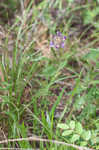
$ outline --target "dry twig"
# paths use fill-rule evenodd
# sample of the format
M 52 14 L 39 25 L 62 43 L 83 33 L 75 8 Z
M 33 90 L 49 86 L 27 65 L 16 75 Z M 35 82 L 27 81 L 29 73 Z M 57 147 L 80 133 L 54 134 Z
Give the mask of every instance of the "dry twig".
M 93 150 L 95 149 L 86 148 L 88 147 L 83 147 L 72 144 L 70 144 L 63 142 L 55 140 L 42 139 L 39 137 L 36 136 L 32 137 L 24 138 L 12 139 L 4 140 L 0 141 L 0 144 L 11 142 L 25 141 L 35 141 L 44 142 L 53 143 L 59 145 L 63 145 L 75 148 L 78 150 Z

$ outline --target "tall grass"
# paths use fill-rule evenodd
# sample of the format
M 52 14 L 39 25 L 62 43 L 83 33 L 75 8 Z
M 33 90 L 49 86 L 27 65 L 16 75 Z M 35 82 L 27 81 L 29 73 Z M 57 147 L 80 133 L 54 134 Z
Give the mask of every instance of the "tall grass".
M 95 36 L 97 33 L 97 29 L 92 29 L 92 34 L 86 39 L 82 39 L 87 31 L 87 29 L 83 31 L 80 37 L 76 37 L 75 30 L 76 29 L 72 29 L 73 19 L 76 14 L 77 10 L 81 11 L 83 9 L 89 7 L 88 3 L 79 7 L 71 8 L 72 4 L 66 1 L 68 6 L 64 8 L 61 1 L 57 0 L 55 2 L 47 1 L 43 1 L 36 6 L 32 0 L 31 1 L 27 8 L 22 8 L 23 12 L 19 17 L 15 18 L 13 25 L 7 28 L 7 35 L 3 44 L 2 45 L 3 52 L 0 58 L 0 70 L 2 73 L 4 79 L 0 81 L 0 110 L 1 114 L 0 117 L 1 123 L 0 121 L 1 131 L 2 137 L 0 137 L 0 141 L 8 139 L 17 139 L 37 136 L 42 139 L 55 140 L 59 141 L 61 140 L 70 143 L 69 138 L 61 136 L 61 131 L 57 128 L 57 124 L 62 122 L 67 123 L 73 119 L 82 123 L 85 129 L 92 130 L 95 134 L 93 139 L 96 139 L 96 143 L 90 139 L 85 146 L 92 148 L 98 149 L 99 145 L 98 141 L 99 121 L 97 114 L 99 104 L 98 101 L 99 92 L 98 87 L 99 82 L 98 78 L 99 74 L 98 70 L 99 65 L 98 60 L 98 53 L 97 49 L 98 48 L 94 49 L 94 45 L 99 38 Z M 80 149 L 80 147 L 76 147 L 72 145 L 58 145 L 50 141 L 49 142 L 39 141 L 31 141 L 27 139 L 26 141 L 22 140 L 12 142 L 10 141 L 0 144 L 0 148 L 8 147 L 9 149 L 14 148 L 35 148 L 57 150 L 61 149 L 68 150 Z M 55 56 L 50 49 L 51 57 L 47 57 L 46 53 L 48 50 L 43 43 L 47 41 L 48 47 L 50 42 L 50 35 L 55 34 L 58 29 L 67 36 L 66 45 L 64 50 L 60 50 L 60 52 L 54 52 L 57 54 Z M 60 15 L 56 14 L 56 21 L 51 15 L 50 11 L 53 5 L 53 9 L 57 8 Z M 12 35 L 13 45 L 12 51 L 10 51 L 9 42 L 9 35 Z M 61 21 L 61 14 L 64 9 L 64 17 L 60 25 L 57 21 Z M 79 141 L 72 144 L 83 146 Z M 93 41 L 89 40 L 94 34 L 95 38 Z M 61 103 L 62 111 L 60 107 L 60 113 L 58 108 Z M 71 36 L 71 29 L 74 35 L 71 38 Z M 86 53 L 85 48 L 89 50 L 89 53 Z M 82 51 L 85 51 L 84 57 L 82 55 Z M 40 26 L 42 32 L 39 32 L 39 26 Z M 47 28 L 47 32 L 43 32 L 45 28 Z M 43 50 L 45 50 L 45 55 L 43 55 Z M 81 53 L 80 57 L 76 54 Z M 41 45 L 38 48 L 38 42 Z M 21 3 L 21 7 L 24 5 Z M 30 12 L 33 10 L 33 13 Z M 14 36 L 11 34 L 14 33 Z M 86 41 L 86 45 L 84 44 Z

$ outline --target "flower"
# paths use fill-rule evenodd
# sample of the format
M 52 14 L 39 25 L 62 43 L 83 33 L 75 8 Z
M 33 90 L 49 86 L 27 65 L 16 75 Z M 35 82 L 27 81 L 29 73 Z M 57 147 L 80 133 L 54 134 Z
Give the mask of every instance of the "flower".
M 52 37 L 52 41 L 50 41 L 50 47 L 52 47 L 57 50 L 60 48 L 64 48 L 65 44 L 66 36 L 63 36 L 61 32 L 59 31 L 57 31 L 55 36 L 54 34 Z
M 54 42 L 51 41 L 50 43 L 50 47 L 54 47 Z
M 62 36 L 62 33 L 58 31 L 57 32 L 57 36 Z
M 61 43 L 61 48 L 64 48 L 64 42 Z

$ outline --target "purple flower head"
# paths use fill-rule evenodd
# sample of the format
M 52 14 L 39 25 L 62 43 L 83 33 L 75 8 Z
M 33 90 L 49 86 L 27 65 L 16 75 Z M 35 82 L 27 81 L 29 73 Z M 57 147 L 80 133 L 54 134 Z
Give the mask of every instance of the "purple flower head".
M 57 36 L 60 36 L 61 38 L 62 34 L 62 33 L 58 31 L 57 32 Z
M 50 47 L 54 47 L 54 42 L 52 40 L 50 43 Z
M 64 35 L 63 40 L 66 40 L 66 36 L 65 37 Z
M 61 44 L 61 48 L 64 48 L 65 45 L 63 41 Z
M 63 36 L 61 32 L 59 31 L 57 31 L 55 36 L 54 34 L 52 37 L 52 41 L 50 43 L 50 47 L 52 47 L 56 49 L 57 50 L 60 48 L 64 48 L 65 44 L 66 36 Z

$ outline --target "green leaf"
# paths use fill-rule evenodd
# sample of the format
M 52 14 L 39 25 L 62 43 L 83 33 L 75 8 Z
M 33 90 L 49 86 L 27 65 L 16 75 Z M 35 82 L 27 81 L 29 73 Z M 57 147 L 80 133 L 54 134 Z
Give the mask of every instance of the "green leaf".
M 78 134 L 82 134 L 83 130 L 82 126 L 80 122 L 77 122 L 76 125 L 76 131 Z
M 99 128 L 99 122 L 96 122 L 95 125 L 98 130 Z
M 58 97 L 57 98 L 57 99 L 54 104 L 51 110 L 50 115 L 53 115 L 55 111 L 57 106 L 60 102 L 62 98 L 65 88 L 63 88 Z
M 85 11 L 83 15 L 84 15 L 84 24 L 87 24 L 92 23 L 94 17 L 92 12 L 90 10 L 86 10 L 88 11 Z
M 87 53 L 84 57 L 85 60 L 89 60 L 90 62 L 90 60 L 97 61 L 97 60 L 99 56 L 99 49 L 98 48 L 96 49 L 91 49 L 89 53 Z
M 70 128 L 69 127 L 69 126 L 63 123 L 59 123 L 57 126 L 58 128 L 65 129 L 65 130 Z
M 73 143 L 78 140 L 79 140 L 80 136 L 81 135 L 75 134 L 74 134 L 70 140 L 72 143 Z
M 74 129 L 75 127 L 75 121 L 70 121 L 70 124 L 69 125 L 71 129 Z
M 95 137 L 91 139 L 92 144 L 99 144 L 99 137 Z
M 85 141 L 81 142 L 80 141 L 80 146 L 86 146 L 87 144 L 87 142 Z
M 67 136 L 72 134 L 73 132 L 73 130 L 67 130 L 63 132 L 62 135 L 63 136 Z
M 27 126 L 26 128 L 23 121 L 22 124 L 18 125 L 18 128 L 19 134 L 22 138 L 26 138 L 27 136 L 27 132 L 28 134 L 27 130 Z M 20 141 L 18 142 L 20 146 L 21 147 L 28 148 L 32 148 L 31 147 L 29 143 L 29 141 Z
M 94 80 L 89 83 L 95 85 L 98 84 L 99 84 L 99 80 Z
M 91 131 L 86 131 L 85 129 L 82 133 L 82 136 L 84 140 L 88 141 L 91 137 Z
M 50 67 L 49 65 L 47 66 L 46 67 L 43 72 L 43 75 L 47 78 L 51 77 L 56 73 L 56 69 L 55 66 L 51 65 Z
M 68 0 L 69 3 L 73 3 L 75 1 L 73 0 Z

